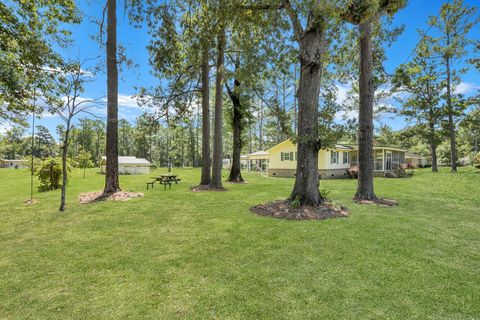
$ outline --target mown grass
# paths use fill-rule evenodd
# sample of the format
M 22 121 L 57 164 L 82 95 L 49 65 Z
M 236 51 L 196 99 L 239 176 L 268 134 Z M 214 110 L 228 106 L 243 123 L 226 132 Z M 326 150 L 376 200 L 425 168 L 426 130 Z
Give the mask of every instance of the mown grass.
M 188 188 L 199 181 L 199 170 L 175 170 L 184 180 L 169 191 L 159 187 L 146 191 L 146 176 L 121 176 L 123 189 L 145 192 L 145 198 L 124 202 L 103 202 L 81 206 L 76 199 L 79 193 L 101 189 L 104 178 L 91 169 L 85 179 L 76 171 L 68 188 L 68 204 L 66 213 L 58 213 L 59 191 L 36 193 L 37 204 L 29 206 L 22 202 L 29 197 L 29 176 L 26 170 L 1 169 L 0 177 L 0 318 L 5 319 L 412 319 L 480 319 L 480 174 L 469 169 L 453 175 L 444 170 L 436 175 L 422 169 L 409 179 L 375 179 L 378 195 L 400 201 L 399 207 L 390 208 L 356 205 L 352 200 L 356 182 L 351 180 L 321 181 L 331 192 L 330 197 L 336 202 L 348 206 L 351 212 L 350 218 L 319 221 L 290 221 L 257 216 L 249 213 L 249 207 L 255 204 L 286 197 L 294 184 L 292 179 L 268 178 L 246 173 L 247 185 L 228 185 L 229 192 L 191 193 Z

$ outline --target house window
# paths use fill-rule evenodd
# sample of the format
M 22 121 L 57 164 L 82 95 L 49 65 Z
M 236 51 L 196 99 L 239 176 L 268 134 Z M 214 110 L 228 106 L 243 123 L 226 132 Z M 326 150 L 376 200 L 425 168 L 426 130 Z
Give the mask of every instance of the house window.
M 349 152 L 343 152 L 343 164 L 349 164 L 350 161 L 349 156 Z
M 282 152 L 281 155 L 281 161 L 294 161 L 294 153 L 292 152 Z
M 383 149 L 376 149 L 374 152 L 374 170 L 380 171 L 383 170 Z
M 339 152 L 337 151 L 331 151 L 331 164 L 338 164 L 338 158 Z

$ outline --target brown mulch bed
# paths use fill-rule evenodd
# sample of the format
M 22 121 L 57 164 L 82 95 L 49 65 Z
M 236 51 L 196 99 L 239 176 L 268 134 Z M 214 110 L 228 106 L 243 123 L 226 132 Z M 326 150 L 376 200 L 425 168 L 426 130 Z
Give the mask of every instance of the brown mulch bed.
M 231 184 L 245 184 L 249 183 L 245 180 L 241 181 L 226 181 L 226 183 Z
M 223 188 L 213 188 L 208 185 L 197 185 L 199 186 L 190 187 L 190 190 L 193 192 L 224 192 L 228 190 L 229 189 Z
M 80 194 L 78 198 L 80 203 L 85 204 L 91 203 L 97 201 L 109 200 L 112 201 L 127 201 L 132 199 L 144 197 L 144 193 L 136 192 L 118 191 L 112 194 L 107 197 L 102 197 L 103 191 L 96 191 L 90 192 Z
M 356 200 L 355 198 L 355 202 L 361 204 L 373 205 L 390 207 L 397 206 L 400 204 L 396 201 L 391 199 L 387 199 L 379 198 L 375 200 Z
M 37 203 L 39 202 L 35 199 L 28 199 L 23 202 L 28 205 L 32 205 Z
M 297 208 L 292 208 L 288 200 L 279 200 L 253 206 L 249 210 L 258 215 L 267 216 L 275 218 L 282 218 L 296 220 L 321 220 L 331 218 L 349 217 L 349 212 L 347 208 L 342 206 L 338 206 L 328 202 L 326 202 L 320 206 L 316 207 L 306 206 L 301 206 Z

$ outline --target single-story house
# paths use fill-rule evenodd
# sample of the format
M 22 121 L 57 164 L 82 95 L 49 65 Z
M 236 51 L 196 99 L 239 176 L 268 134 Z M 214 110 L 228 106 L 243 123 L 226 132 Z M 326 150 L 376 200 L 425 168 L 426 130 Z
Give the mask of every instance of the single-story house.
M 16 169 L 21 168 L 27 168 L 28 166 L 28 161 L 26 160 L 16 160 L 4 159 L 0 159 L 0 168 L 12 168 Z
M 142 158 L 138 158 L 129 156 L 119 156 L 118 159 L 119 170 L 119 174 L 146 174 L 150 173 L 150 169 L 152 165 L 148 160 Z M 106 170 L 106 156 L 102 156 L 100 163 L 100 169 L 102 174 L 105 174 Z
M 329 149 L 320 149 L 318 159 L 318 168 L 319 174 L 322 179 L 331 178 L 348 177 L 347 171 L 350 167 L 358 165 L 358 146 L 352 145 L 342 145 L 338 144 L 334 147 Z M 268 176 L 285 177 L 295 176 L 297 163 L 297 147 L 290 138 L 266 150 L 269 152 Z M 374 175 L 383 177 L 386 173 L 395 169 L 396 165 L 405 163 L 405 150 L 390 147 L 374 146 Z
M 266 172 L 269 164 L 269 152 L 267 151 L 256 151 L 258 152 L 251 153 L 241 157 L 241 162 L 243 161 L 245 168 L 249 171 L 257 171 Z
M 405 155 L 405 163 L 411 165 L 416 168 L 429 166 L 429 163 L 428 158 L 422 155 L 417 154 L 409 152 L 406 152 Z

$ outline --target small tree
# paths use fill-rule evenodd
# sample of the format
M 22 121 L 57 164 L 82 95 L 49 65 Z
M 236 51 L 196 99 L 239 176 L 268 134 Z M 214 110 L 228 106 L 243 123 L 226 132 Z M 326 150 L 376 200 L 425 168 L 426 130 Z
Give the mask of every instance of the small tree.
M 50 112 L 59 116 L 65 123 L 61 146 L 62 150 L 61 154 L 62 160 L 62 184 L 61 201 L 59 210 L 64 212 L 65 208 L 66 184 L 68 172 L 67 163 L 68 148 L 70 141 L 70 133 L 73 127 L 72 123 L 75 116 L 83 112 L 88 113 L 87 109 L 100 99 L 85 99 L 80 97 L 84 90 L 84 85 L 92 80 L 93 73 L 81 69 L 84 62 L 76 61 L 68 64 L 63 67 L 62 71 L 56 78 L 56 85 L 57 93 L 62 98 L 54 99 L 50 104 Z
M 85 178 L 85 176 L 86 168 L 90 168 L 94 166 L 94 164 L 91 158 L 92 158 L 91 153 L 83 149 L 81 149 L 78 154 L 78 160 L 77 160 L 79 169 L 80 168 L 83 169 L 83 178 Z

